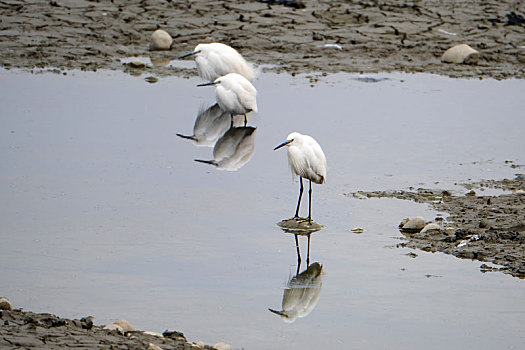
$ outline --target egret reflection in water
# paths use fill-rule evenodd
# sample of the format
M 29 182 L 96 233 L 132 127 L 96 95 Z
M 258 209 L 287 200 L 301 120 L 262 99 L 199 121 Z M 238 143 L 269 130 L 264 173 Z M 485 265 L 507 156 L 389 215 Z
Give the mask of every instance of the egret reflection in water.
M 283 294 L 282 303 L 282 310 L 269 309 L 269 311 L 281 316 L 282 320 L 287 323 L 291 323 L 295 322 L 297 318 L 305 317 L 310 314 L 317 304 L 319 300 L 322 286 L 322 273 L 323 267 L 319 262 L 314 262 L 304 271 L 291 278 L 288 282 Z
M 206 109 L 202 108 L 200 109 L 194 124 L 193 131 L 193 135 L 189 135 L 177 134 L 177 136 L 194 141 L 196 145 L 200 146 L 213 147 L 219 138 L 226 133 L 227 130 L 232 126 L 230 114 L 222 110 L 217 103 Z
M 213 160 L 207 160 L 195 159 L 195 161 L 213 165 L 222 170 L 235 171 L 241 168 L 250 160 L 253 155 L 255 147 L 255 141 L 256 127 L 231 127 L 223 136 L 219 138 L 214 147 L 213 152 Z
M 284 220 L 280 225 L 283 231 L 294 235 L 297 257 L 297 268 L 295 276 L 289 279 L 283 294 L 282 303 L 282 310 L 278 311 L 270 308 L 269 311 L 281 316 L 283 321 L 289 323 L 295 322 L 296 319 L 304 317 L 310 314 L 317 304 L 321 293 L 323 265 L 318 262 L 309 264 L 311 234 L 320 230 L 320 228 L 309 230 L 293 230 L 286 228 L 282 228 Z M 307 269 L 299 274 L 302 261 L 299 243 L 299 236 L 307 236 Z

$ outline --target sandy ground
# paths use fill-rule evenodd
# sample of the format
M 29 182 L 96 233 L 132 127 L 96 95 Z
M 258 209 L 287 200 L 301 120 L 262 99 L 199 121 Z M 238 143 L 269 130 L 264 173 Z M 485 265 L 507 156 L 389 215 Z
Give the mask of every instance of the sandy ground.
M 188 349 L 213 349 L 209 346 L 188 343 L 182 333 L 165 331 L 162 336 L 151 335 L 138 331 L 131 331 L 121 335 L 116 330 L 110 331 L 95 325 L 90 317 L 83 318 L 79 320 L 63 319 L 51 314 L 38 314 L 16 309 L 14 310 L 0 310 L 0 349 L 25 349 L 29 348 L 40 349 L 74 348 L 95 349 L 135 349 L 140 350 L 175 349 L 179 350 Z
M 194 74 L 193 70 L 161 66 L 181 55 L 191 51 L 200 42 L 222 42 L 237 48 L 248 60 L 260 65 L 271 65 L 273 71 L 302 72 L 366 72 L 395 71 L 436 73 L 456 77 L 493 77 L 498 79 L 525 76 L 525 2 L 521 1 L 372 1 L 285 1 L 281 0 L 249 1 L 167 1 L 82 0 L 30 1 L 7 0 L 0 2 L 0 46 L 3 67 L 52 67 L 91 70 L 102 69 L 127 69 L 119 59 L 129 57 L 149 57 L 157 64 L 144 69 L 157 76 Z M 449 64 L 441 63 L 440 58 L 445 50 L 458 43 L 466 43 L 481 53 L 478 65 Z M 152 32 L 158 28 L 166 30 L 174 39 L 171 51 L 149 52 L 149 43 Z
M 223 42 L 236 48 L 250 61 L 274 71 L 292 73 L 368 72 L 394 71 L 435 73 L 455 77 L 525 78 L 525 1 L 314 1 L 254 1 L 130 1 L 118 0 L 104 1 L 70 0 L 38 1 L 0 0 L 0 35 L 1 65 L 6 68 L 43 68 L 47 70 L 78 69 L 93 71 L 100 69 L 133 71 L 122 59 L 133 57 L 149 57 L 153 63 L 140 70 L 158 77 L 173 75 L 186 76 L 195 75 L 195 70 L 165 64 L 194 48 L 200 42 Z M 521 176 L 511 180 L 470 184 L 474 191 L 481 186 L 506 186 L 520 191 L 496 197 L 474 194 L 457 197 L 444 190 L 420 190 L 413 192 L 379 192 L 359 193 L 371 197 L 394 197 L 428 203 L 440 211 L 450 214 L 446 222 L 455 225 L 453 233 L 410 234 L 403 245 L 429 251 L 440 251 L 460 257 L 496 263 L 504 266 L 502 271 L 521 278 L 525 277 L 525 253 L 522 248 L 525 237 L 525 179 Z M 153 337 L 137 331 L 126 336 L 103 330 L 84 320 L 65 320 L 46 314 L 16 311 L 2 311 L 0 326 L 0 347 L 17 348 L 52 348 L 73 346 L 95 348 L 153 348 L 150 343 L 165 349 L 187 349 L 193 347 L 181 337 Z M 480 59 L 477 65 L 447 64 L 440 62 L 441 54 L 451 46 L 460 43 L 466 43 L 480 52 Z M 157 27 L 166 30 L 174 39 L 171 51 L 149 51 L 150 35 Z M 478 238 L 459 248 L 458 243 L 476 235 Z
M 431 252 L 441 252 L 461 258 L 472 259 L 502 265 L 503 267 L 491 267 L 485 264 L 481 265 L 481 271 L 501 271 L 520 278 L 525 278 L 525 251 L 523 247 L 525 243 L 525 175 L 518 175 L 515 179 L 494 180 L 462 185 L 470 190 L 466 195 L 460 196 L 451 195 L 451 191 L 421 188 L 414 191 L 384 191 L 362 192 L 352 193 L 355 198 L 394 198 L 415 201 L 421 203 L 427 203 L 439 212 L 449 214 L 444 223 L 442 217 L 436 218 L 436 222 L 441 226 L 441 230 L 429 231 L 422 233 L 405 233 L 406 240 L 399 246 L 419 249 Z M 510 192 L 497 196 L 481 195 L 482 189 L 495 188 Z

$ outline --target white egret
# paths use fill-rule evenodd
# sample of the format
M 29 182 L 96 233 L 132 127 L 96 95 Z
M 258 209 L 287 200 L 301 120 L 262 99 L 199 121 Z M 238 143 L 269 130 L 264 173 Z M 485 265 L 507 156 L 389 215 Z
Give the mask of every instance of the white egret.
M 255 70 L 235 49 L 227 45 L 220 43 L 201 43 L 196 46 L 194 51 L 179 57 L 180 59 L 194 55 L 196 56 L 195 60 L 199 76 L 204 79 L 211 82 L 216 80 L 216 79 L 229 73 L 237 73 L 244 76 L 248 81 L 253 82 L 255 78 Z
M 310 136 L 301 134 L 297 132 L 291 132 L 288 136 L 286 141 L 273 149 L 276 150 L 284 146 L 287 146 L 288 161 L 291 169 L 294 174 L 299 176 L 300 180 L 300 193 L 294 218 L 299 219 L 299 210 L 303 192 L 303 178 L 308 179 L 310 184 L 309 191 L 309 210 L 308 221 L 311 225 L 311 200 L 312 190 L 311 183 L 323 184 L 326 179 L 327 166 L 326 159 L 321 147 L 315 139 Z
M 233 115 L 244 115 L 245 126 L 246 124 L 246 113 L 253 111 L 257 112 L 256 96 L 257 92 L 254 86 L 245 78 L 241 75 L 236 73 L 230 73 L 216 79 L 212 82 L 196 85 L 200 86 L 216 85 L 216 100 L 222 110 L 231 114 L 233 126 Z

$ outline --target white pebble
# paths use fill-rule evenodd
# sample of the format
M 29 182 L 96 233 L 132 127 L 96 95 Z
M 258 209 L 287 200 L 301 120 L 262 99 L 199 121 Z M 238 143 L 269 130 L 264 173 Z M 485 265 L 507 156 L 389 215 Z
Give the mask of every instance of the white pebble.
M 124 331 L 122 327 L 118 325 L 114 324 L 110 324 L 112 325 L 107 325 L 102 329 L 104 329 L 108 330 L 113 331 L 113 330 L 118 332 L 118 333 L 123 335 L 124 333 Z
M 439 231 L 441 229 L 439 225 L 436 223 L 430 223 L 425 226 L 424 227 L 424 228 L 419 232 L 424 233 L 428 231 L 434 231 L 438 230 Z
M 148 345 L 147 350 L 163 350 L 162 348 L 152 343 L 148 343 L 150 344 Z
M 172 41 L 172 37 L 165 31 L 161 29 L 158 29 L 153 33 L 151 37 L 150 50 L 169 50 L 171 47 Z
M 143 334 L 144 334 L 157 337 L 164 337 L 161 333 L 149 331 L 144 331 Z
M 231 346 L 222 342 L 221 342 L 214 344 L 213 348 L 217 350 L 231 350 Z
M 424 228 L 425 224 L 425 220 L 423 217 L 419 216 L 411 219 L 402 226 L 403 229 L 408 230 L 420 230 Z
M 6 310 L 10 311 L 13 310 L 13 307 L 11 303 L 8 299 L 4 297 L 0 297 L 0 310 Z
M 465 44 L 460 44 L 450 48 L 444 52 L 441 58 L 442 61 L 447 63 L 468 64 L 476 64 L 479 59 L 479 52 L 469 46 Z
M 130 332 L 135 331 L 134 327 L 126 320 L 121 319 L 113 323 L 114 324 L 120 326 L 123 330 L 125 332 Z

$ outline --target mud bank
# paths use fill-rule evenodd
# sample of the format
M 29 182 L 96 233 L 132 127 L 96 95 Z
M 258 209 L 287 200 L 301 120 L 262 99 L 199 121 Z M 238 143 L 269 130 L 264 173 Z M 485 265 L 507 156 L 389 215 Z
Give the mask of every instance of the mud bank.
M 525 74 L 525 3 L 518 1 L 418 1 L 401 3 L 394 1 L 242 1 L 135 1 L 131 3 L 123 0 L 79 1 L 66 0 L 50 1 L 28 1 L 8 0 L 0 2 L 0 48 L 2 52 L 2 66 L 9 68 L 46 68 L 96 70 L 101 69 L 129 70 L 120 60 L 131 57 L 149 57 L 153 63 L 132 71 L 164 76 L 173 75 L 187 76 L 195 74 L 194 70 L 174 64 L 165 66 L 182 54 L 191 51 L 197 43 L 216 41 L 226 43 L 238 49 L 247 59 L 260 65 L 271 65 L 271 70 L 293 73 L 315 72 L 361 72 L 365 73 L 386 71 L 423 72 L 459 77 L 523 78 Z M 478 65 L 450 64 L 441 63 L 440 58 L 444 51 L 457 43 L 466 43 L 481 53 Z M 174 38 L 170 51 L 149 51 L 150 36 L 158 27 L 166 31 Z
M 405 241 L 398 246 L 413 248 L 431 252 L 441 252 L 461 258 L 478 260 L 484 262 L 488 262 L 504 266 L 500 268 L 495 268 L 484 265 L 480 266 L 482 271 L 498 270 L 516 277 L 525 278 L 525 251 L 522 246 L 525 242 L 525 175 L 519 174 L 513 180 L 506 179 L 499 181 L 492 180 L 463 185 L 470 191 L 465 195 L 457 196 L 446 190 L 426 189 L 421 188 L 414 191 L 387 191 L 357 192 L 350 195 L 359 198 L 394 198 L 430 204 L 437 212 L 449 214 L 445 219 L 441 216 L 434 219 L 440 224 L 442 229 L 413 234 L 405 233 Z M 496 196 L 480 195 L 481 190 L 486 188 L 499 189 L 512 192 Z
M 44 313 L 40 314 L 18 309 L 14 310 L 0 310 L 0 348 L 25 349 L 86 348 L 95 349 L 148 349 L 152 350 L 161 349 L 173 349 L 177 350 L 190 349 L 214 349 L 206 345 L 189 343 L 182 333 L 166 331 L 161 335 L 153 335 L 138 331 L 128 332 L 121 334 L 114 330 L 107 330 L 100 326 L 94 325 L 91 316 L 78 320 L 64 319 L 51 314 Z

